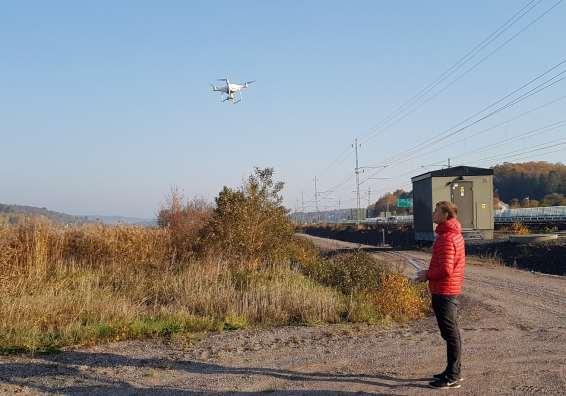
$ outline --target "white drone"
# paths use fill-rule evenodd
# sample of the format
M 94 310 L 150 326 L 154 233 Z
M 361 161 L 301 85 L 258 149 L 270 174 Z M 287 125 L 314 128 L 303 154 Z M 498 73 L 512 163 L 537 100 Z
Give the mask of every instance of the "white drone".
M 224 96 L 222 102 L 229 101 L 235 104 L 241 102 L 241 96 L 242 90 L 248 88 L 249 84 L 252 84 L 255 80 L 246 82 L 242 84 L 230 83 L 228 78 L 223 78 L 216 81 L 224 81 L 226 85 L 218 87 L 213 84 L 211 86 L 213 92 L 221 92 Z

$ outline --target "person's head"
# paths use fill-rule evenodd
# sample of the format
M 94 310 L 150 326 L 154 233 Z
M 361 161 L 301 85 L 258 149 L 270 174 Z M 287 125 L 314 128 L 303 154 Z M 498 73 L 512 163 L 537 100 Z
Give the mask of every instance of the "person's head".
M 441 201 L 436 204 L 435 210 L 433 214 L 433 222 L 437 224 L 441 224 L 447 220 L 457 217 L 457 207 L 453 203 L 446 201 Z

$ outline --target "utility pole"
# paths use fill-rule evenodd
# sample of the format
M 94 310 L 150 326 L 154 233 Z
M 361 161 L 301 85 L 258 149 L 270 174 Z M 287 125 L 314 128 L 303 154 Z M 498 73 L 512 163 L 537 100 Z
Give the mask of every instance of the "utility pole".
M 354 146 L 355 152 L 355 164 L 356 186 L 356 205 L 357 210 L 356 215 L 356 224 L 359 224 L 360 218 L 360 190 L 359 192 L 360 187 L 359 174 L 360 172 L 358 156 L 358 147 L 359 147 L 357 138 L 355 138 L 353 148 Z
M 447 163 L 449 169 L 451 166 L 451 162 L 449 157 Z
M 370 206 L 371 202 L 371 187 L 368 187 L 368 206 Z
M 318 203 L 318 197 L 317 182 L 317 178 L 315 175 L 314 180 L 314 192 L 315 204 L 315 208 L 317 215 L 317 219 L 318 217 L 319 208 Z

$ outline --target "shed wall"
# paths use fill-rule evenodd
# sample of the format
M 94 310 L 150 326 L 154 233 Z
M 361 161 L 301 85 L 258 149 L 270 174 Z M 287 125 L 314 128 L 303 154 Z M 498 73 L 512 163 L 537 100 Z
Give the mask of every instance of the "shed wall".
M 434 240 L 434 227 L 431 217 L 433 209 L 436 203 L 440 201 L 452 201 L 450 187 L 452 182 L 456 180 L 456 177 L 431 177 L 413 183 L 414 217 L 415 236 L 416 240 Z M 472 182 L 473 200 L 474 225 L 473 230 L 477 231 L 482 234 L 484 239 L 493 239 L 493 221 L 494 217 L 493 200 L 493 175 L 483 175 L 481 176 L 463 176 L 460 180 Z

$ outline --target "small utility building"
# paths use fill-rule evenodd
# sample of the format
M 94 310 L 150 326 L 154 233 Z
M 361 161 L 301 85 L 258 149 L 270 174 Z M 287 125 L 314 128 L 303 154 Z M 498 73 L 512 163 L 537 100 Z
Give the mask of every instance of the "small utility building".
M 471 239 L 493 239 L 494 220 L 493 199 L 493 170 L 489 169 L 464 166 L 458 166 L 425 173 L 412 178 L 413 194 L 413 210 L 415 238 L 418 241 L 433 241 L 435 237 L 432 216 L 436 203 L 442 201 L 448 201 L 454 203 L 458 208 L 458 217 L 463 229 L 464 235 Z

